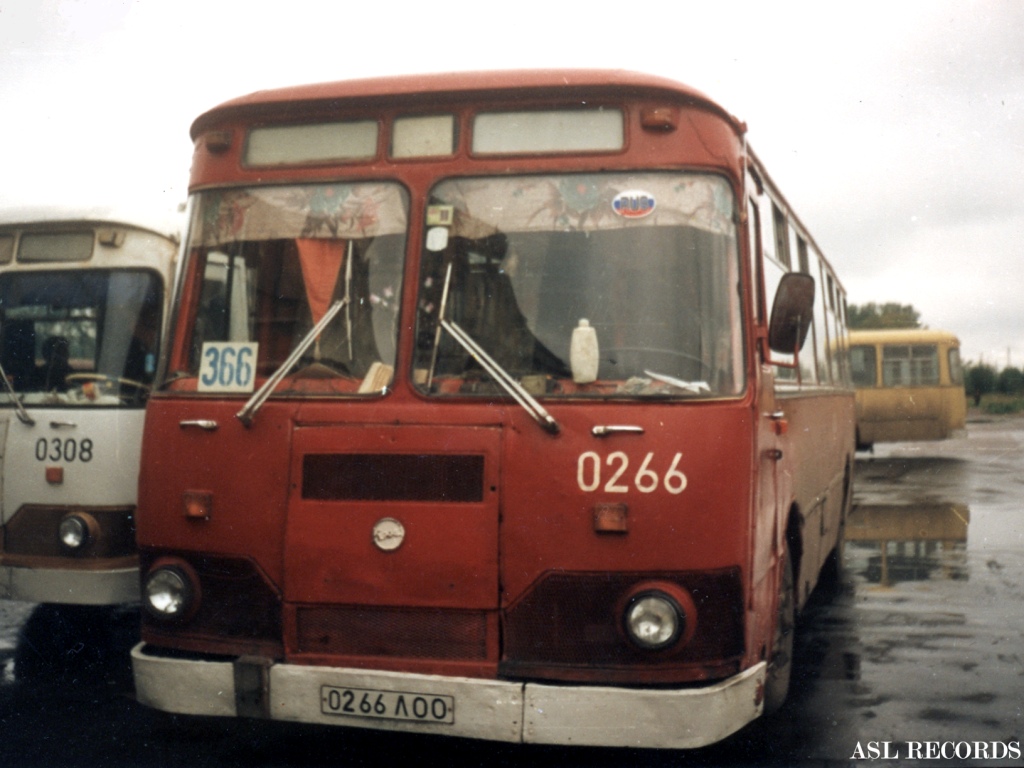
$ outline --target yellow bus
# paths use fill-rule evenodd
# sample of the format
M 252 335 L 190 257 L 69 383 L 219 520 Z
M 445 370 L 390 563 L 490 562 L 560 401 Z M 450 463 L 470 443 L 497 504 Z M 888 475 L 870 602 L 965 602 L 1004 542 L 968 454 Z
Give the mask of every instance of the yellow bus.
M 865 330 L 850 332 L 852 376 L 856 390 L 857 444 L 859 450 L 869 450 L 876 442 L 942 440 L 965 428 L 966 400 L 958 337 L 948 331 L 921 329 Z

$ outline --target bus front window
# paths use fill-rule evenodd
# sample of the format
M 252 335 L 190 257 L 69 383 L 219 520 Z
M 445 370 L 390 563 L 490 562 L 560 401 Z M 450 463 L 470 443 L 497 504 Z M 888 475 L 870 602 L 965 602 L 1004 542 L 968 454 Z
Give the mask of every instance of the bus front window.
M 155 373 L 163 294 L 159 275 L 145 270 L 113 270 L 87 269 L 70 271 L 38 271 L 6 272 L 0 276 L 0 362 L 11 386 L 26 405 L 80 406 L 85 405 L 143 405 Z
M 175 377 L 199 376 L 204 350 L 211 344 L 230 342 L 255 345 L 256 379 L 284 374 L 278 394 L 349 394 L 381 391 L 390 383 L 394 368 L 408 204 L 403 189 L 392 183 L 312 185 L 203 192 L 196 201 L 187 281 L 196 288 L 189 321 L 184 324 L 188 338 L 171 368 Z M 344 302 L 341 310 L 293 362 L 291 356 L 334 303 Z
M 435 187 L 427 215 L 425 245 L 420 276 L 414 375 L 417 386 L 433 394 L 495 394 L 494 377 L 449 332 L 437 329 L 440 314 L 477 343 L 504 371 L 534 395 L 620 397 L 656 396 L 717 397 L 739 395 L 744 384 L 738 260 L 731 188 L 722 178 L 704 174 L 647 173 L 448 180 Z M 584 372 L 572 351 L 574 331 L 583 325 L 596 340 L 597 371 Z

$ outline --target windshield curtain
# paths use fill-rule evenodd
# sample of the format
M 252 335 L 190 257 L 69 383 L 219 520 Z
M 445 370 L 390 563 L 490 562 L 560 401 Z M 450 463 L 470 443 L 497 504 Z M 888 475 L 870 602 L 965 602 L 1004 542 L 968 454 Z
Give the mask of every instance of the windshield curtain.
M 447 332 L 437 330 L 439 312 L 444 302 L 444 319 L 465 331 L 491 358 L 533 394 L 552 396 L 731 396 L 741 393 L 744 382 L 738 257 L 731 190 L 725 179 L 707 174 L 649 173 L 448 180 L 435 187 L 427 214 L 427 231 L 419 284 L 415 381 L 431 394 L 493 394 L 498 390 L 474 357 Z M 596 337 L 597 375 L 583 365 L 586 354 L 572 353 L 574 331 L 583 324 L 592 328 L 576 335 Z
M 142 405 L 155 373 L 163 300 L 162 279 L 155 273 L 143 270 L 77 270 L 57 271 L 8 272 L 0 274 L 0 362 L 10 382 L 25 404 L 68 405 Z M 0 399 L 7 406 L 10 400 Z
M 199 376 L 205 346 L 223 342 L 255 344 L 256 380 L 276 374 L 334 302 L 345 302 L 341 310 L 285 373 L 277 394 L 339 394 L 381 392 L 392 380 L 397 342 L 398 314 L 408 214 L 407 194 L 397 183 L 325 184 L 202 192 L 195 197 L 186 277 L 195 292 L 178 325 L 186 333 L 180 360 L 173 360 L 172 380 Z

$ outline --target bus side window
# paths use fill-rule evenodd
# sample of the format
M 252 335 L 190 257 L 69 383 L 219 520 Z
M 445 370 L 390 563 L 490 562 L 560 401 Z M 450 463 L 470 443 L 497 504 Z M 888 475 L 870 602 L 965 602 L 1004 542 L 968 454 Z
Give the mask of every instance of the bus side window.
M 761 232 L 760 212 L 755 199 L 751 197 L 748 201 L 748 227 L 750 250 L 750 277 L 752 288 L 751 294 L 753 302 L 753 314 L 756 322 L 762 321 L 765 307 L 764 288 L 762 277 L 762 268 L 763 250 Z
M 850 348 L 850 354 L 853 382 L 856 387 L 863 388 L 877 386 L 877 362 L 876 347 L 868 345 L 855 345 Z
M 959 348 L 955 347 L 951 347 L 948 351 L 948 362 L 950 383 L 954 385 L 963 385 L 963 368 L 960 356 Z
M 773 208 L 774 231 L 776 243 L 776 259 L 785 266 L 788 272 L 791 268 L 791 260 L 789 248 L 788 225 L 787 219 L 785 214 L 778 206 L 773 203 L 772 210 Z

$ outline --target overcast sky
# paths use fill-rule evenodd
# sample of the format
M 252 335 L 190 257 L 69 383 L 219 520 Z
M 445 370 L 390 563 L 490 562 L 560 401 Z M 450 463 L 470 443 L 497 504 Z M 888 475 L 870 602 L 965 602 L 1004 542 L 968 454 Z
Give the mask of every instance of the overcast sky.
M 231 2 L 215 0 L 0 0 L 0 205 L 104 205 L 169 209 L 185 199 L 191 151 L 188 129 L 196 115 L 229 98 L 270 87 L 389 74 L 478 69 L 549 67 L 621 68 L 661 75 L 698 87 L 748 124 L 749 140 L 835 267 L 853 304 L 893 301 L 917 307 L 925 324 L 958 333 L 968 360 L 1024 367 L 1024 1 L 902 0 L 843 2 L 755 2 L 628 0 L 480 2 Z

